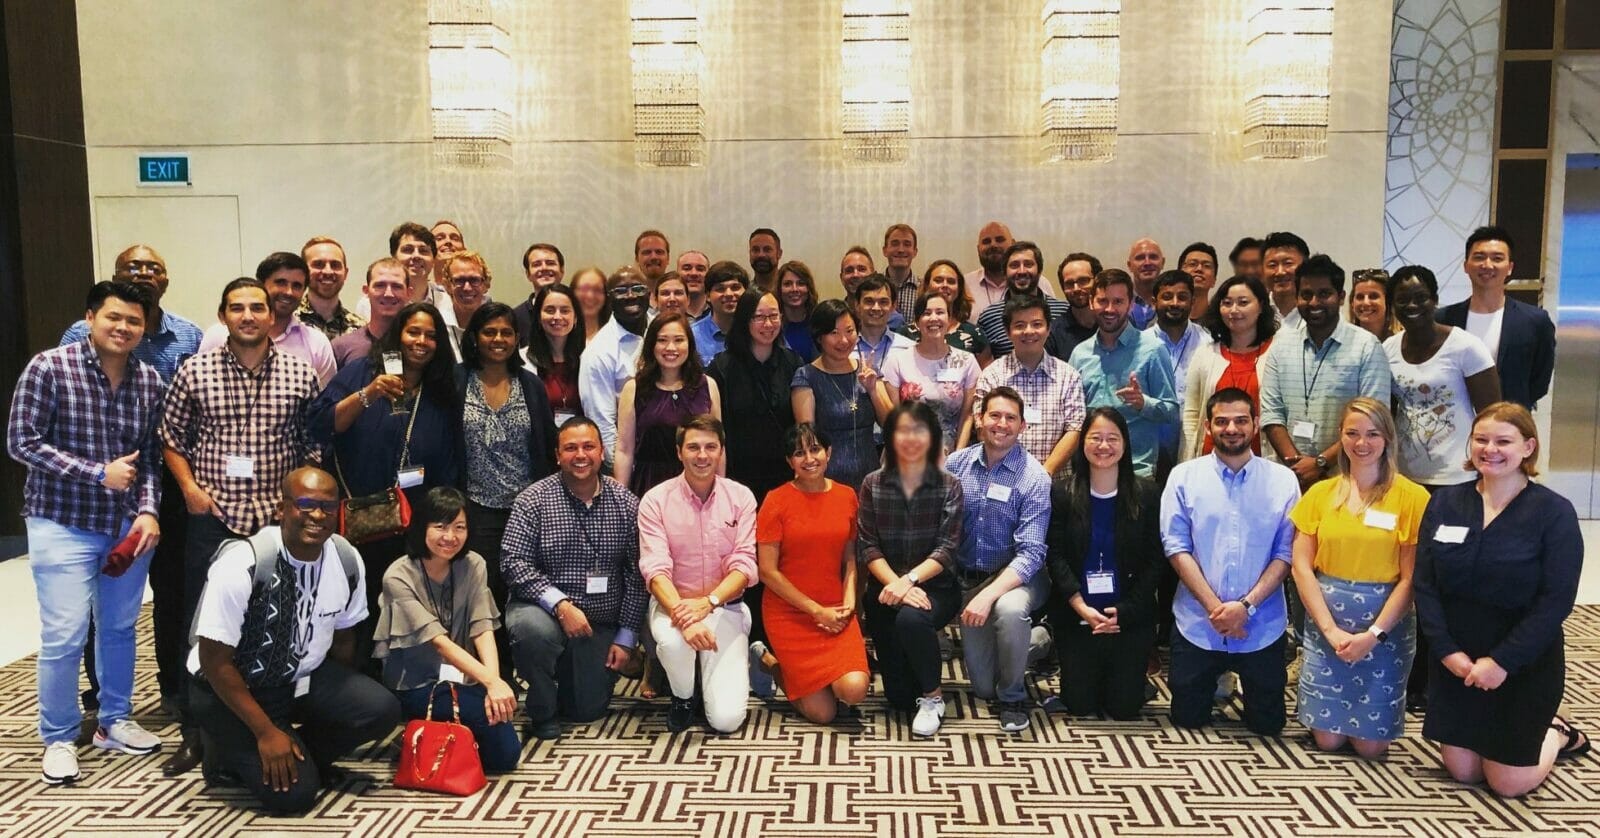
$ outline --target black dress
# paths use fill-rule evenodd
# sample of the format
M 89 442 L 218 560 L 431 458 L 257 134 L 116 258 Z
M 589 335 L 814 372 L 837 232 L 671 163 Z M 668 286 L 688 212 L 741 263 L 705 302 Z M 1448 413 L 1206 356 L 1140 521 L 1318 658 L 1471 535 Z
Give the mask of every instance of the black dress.
M 1430 500 L 1419 531 L 1415 597 L 1420 623 L 1430 646 L 1428 708 L 1422 734 L 1432 740 L 1473 751 L 1485 759 L 1511 766 L 1536 766 L 1548 726 L 1562 700 L 1565 674 L 1562 624 L 1573 608 L 1584 549 L 1577 517 L 1570 501 L 1542 485 L 1530 484 L 1485 528 L 1482 501 L 1475 482 L 1437 489 Z M 1474 659 L 1489 655 L 1509 674 L 1503 684 L 1493 691 L 1469 687 L 1443 667 L 1441 660 L 1459 650 Z
M 758 362 L 751 356 L 740 357 L 732 350 L 721 352 L 712 362 L 706 373 L 718 383 L 722 414 L 727 440 L 726 461 L 728 478 L 744 485 L 752 491 L 759 505 L 767 492 L 789 481 L 794 474 L 787 464 L 783 442 L 786 433 L 795 423 L 790 396 L 790 383 L 796 371 L 803 363 L 797 353 L 776 344 L 766 362 Z

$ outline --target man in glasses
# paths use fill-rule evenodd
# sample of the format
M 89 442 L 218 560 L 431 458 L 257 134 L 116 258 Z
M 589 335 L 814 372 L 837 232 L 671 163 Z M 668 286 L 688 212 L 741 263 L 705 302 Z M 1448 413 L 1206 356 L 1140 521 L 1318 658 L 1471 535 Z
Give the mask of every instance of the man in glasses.
M 587 345 L 580 361 L 579 394 L 586 413 L 600 430 L 608 470 L 616 442 L 617 399 L 622 386 L 636 372 L 636 362 L 642 346 L 642 336 L 648 324 L 650 290 L 645 275 L 637 267 L 629 265 L 618 269 L 607 279 L 606 290 L 612 316 Z
M 1198 321 L 1205 315 L 1209 307 L 1210 294 L 1217 278 L 1218 260 L 1215 248 L 1205 242 L 1196 242 L 1187 246 L 1181 253 L 1179 259 L 1179 269 L 1191 276 L 1193 283 L 1190 317 L 1191 321 Z
M 484 259 L 476 251 L 458 250 L 444 264 L 444 275 L 451 303 L 441 309 L 441 315 L 446 325 L 451 348 L 458 363 L 463 361 L 460 346 L 462 335 L 476 312 L 489 298 L 488 291 L 492 284 L 492 275 Z
M 357 671 L 355 629 L 367 616 L 363 563 L 354 548 L 337 534 L 338 488 L 333 477 L 320 469 L 305 467 L 289 472 L 281 481 L 280 526 L 263 527 L 255 536 L 230 543 L 210 566 L 195 626 L 196 644 L 187 664 L 193 675 L 190 712 L 216 748 L 206 756 L 205 774 L 212 783 L 244 785 L 268 811 L 280 814 L 304 812 L 312 806 L 322 787 L 334 781 L 334 762 L 364 742 L 386 737 L 402 718 L 398 699 L 382 685 Z

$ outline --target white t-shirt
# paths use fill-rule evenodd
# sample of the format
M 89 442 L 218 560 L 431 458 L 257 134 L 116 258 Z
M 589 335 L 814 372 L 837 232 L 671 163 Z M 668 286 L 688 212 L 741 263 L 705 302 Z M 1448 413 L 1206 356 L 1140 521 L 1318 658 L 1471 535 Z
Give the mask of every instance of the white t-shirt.
M 1464 330 L 1452 327 L 1448 337 L 1434 356 L 1419 366 L 1405 361 L 1401 349 L 1402 335 L 1393 335 L 1383 343 L 1392 371 L 1392 392 L 1398 404 L 1399 464 L 1402 475 L 1422 484 L 1453 485 L 1471 481 L 1476 475 L 1464 469 L 1474 412 L 1465 379 L 1494 367 L 1494 359 L 1482 342 Z
M 301 562 L 285 553 L 288 563 L 296 572 L 300 598 L 297 604 L 295 643 L 301 653 L 296 678 L 307 676 L 322 664 L 331 645 L 334 631 L 355 627 L 367 617 L 364 575 L 365 570 L 358 561 L 358 589 L 353 594 L 331 538 L 324 546 L 320 560 L 312 563 Z M 197 614 L 196 635 L 234 647 L 240 642 L 245 615 L 252 589 L 256 561 L 253 548 L 246 542 L 236 542 L 215 559 L 208 572 L 207 586 Z M 186 665 L 191 673 L 200 673 L 198 643 L 191 651 Z M 264 527 L 262 533 L 281 544 L 280 527 Z
M 942 447 L 947 453 L 952 450 L 965 417 L 961 410 L 965 395 L 974 388 L 980 369 L 975 357 L 970 353 L 951 346 L 945 358 L 938 360 L 925 359 L 914 346 L 891 352 L 881 371 L 882 377 L 888 386 L 898 391 L 903 382 L 914 382 L 923 390 L 920 399 L 932 406 L 939 417 L 943 436 Z
M 1503 306 L 1495 312 L 1488 314 L 1476 313 L 1468 310 L 1465 327 L 1467 332 L 1478 339 L 1488 350 L 1492 358 L 1498 357 L 1498 350 L 1500 341 L 1505 308 Z

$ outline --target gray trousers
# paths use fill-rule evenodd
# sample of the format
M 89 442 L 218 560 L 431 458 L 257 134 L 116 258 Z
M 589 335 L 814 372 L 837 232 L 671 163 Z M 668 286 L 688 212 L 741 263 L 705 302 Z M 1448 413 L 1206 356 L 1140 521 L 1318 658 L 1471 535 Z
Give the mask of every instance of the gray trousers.
M 587 722 L 600 718 L 608 710 L 617 674 L 606 668 L 607 655 L 618 630 L 618 626 L 591 624 L 594 633 L 591 637 L 569 638 L 556 619 L 537 604 L 513 600 L 507 604 L 505 619 L 516 669 L 529 686 L 526 698 L 526 711 L 530 720 L 537 724 L 559 716 L 570 721 Z
M 975 694 L 979 699 L 1009 702 L 1025 700 L 1027 696 L 1024 681 L 1027 663 L 1046 654 L 1049 647 L 1048 631 L 1042 626 L 1034 627 L 1031 615 L 1045 603 L 1050 591 L 1048 574 L 1042 568 L 1030 581 L 1002 595 L 994 604 L 984 625 L 979 627 L 961 626 L 964 663 Z

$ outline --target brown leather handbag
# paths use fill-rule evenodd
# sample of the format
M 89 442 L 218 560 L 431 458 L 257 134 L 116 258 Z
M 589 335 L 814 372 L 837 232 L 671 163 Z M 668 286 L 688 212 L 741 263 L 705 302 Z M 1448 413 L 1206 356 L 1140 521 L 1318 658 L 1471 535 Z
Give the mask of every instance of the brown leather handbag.
M 345 497 L 340 504 L 338 532 L 353 544 L 365 544 L 403 534 L 409 526 L 411 518 L 411 508 L 403 490 L 397 484 L 379 492 L 357 497 L 351 496 L 340 466 L 336 449 L 334 459 L 337 476 Z M 420 386 L 406 431 L 396 475 L 406 468 L 412 431 L 421 402 Z

